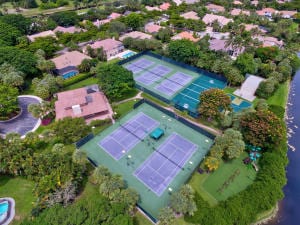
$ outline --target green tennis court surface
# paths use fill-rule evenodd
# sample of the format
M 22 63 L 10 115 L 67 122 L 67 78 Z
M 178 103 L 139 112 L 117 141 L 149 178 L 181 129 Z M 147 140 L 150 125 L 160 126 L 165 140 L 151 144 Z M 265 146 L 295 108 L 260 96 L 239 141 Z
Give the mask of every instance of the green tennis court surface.
M 193 171 L 204 157 L 212 145 L 213 140 L 178 121 L 146 103 L 143 103 L 124 117 L 118 122 L 108 128 L 81 147 L 87 154 L 90 159 L 97 165 L 104 165 L 113 173 L 122 175 L 128 186 L 137 190 L 141 197 L 139 206 L 147 212 L 152 217 L 157 218 L 159 210 L 168 204 L 171 194 L 187 181 Z M 156 141 L 149 135 L 158 128 L 162 129 L 165 133 Z

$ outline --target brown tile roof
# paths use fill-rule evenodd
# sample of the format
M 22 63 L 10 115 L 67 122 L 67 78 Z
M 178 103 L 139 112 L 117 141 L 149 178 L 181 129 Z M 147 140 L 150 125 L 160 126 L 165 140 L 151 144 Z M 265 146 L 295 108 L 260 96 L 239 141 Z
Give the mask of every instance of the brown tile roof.
M 166 3 L 166 2 L 162 4 L 158 7 L 162 10 L 164 10 L 162 11 L 168 10 L 171 5 L 170 3 Z
M 211 11 L 221 12 L 225 12 L 225 8 L 224 7 L 219 5 L 213 4 L 209 3 L 211 4 L 206 5 L 206 8 Z
M 55 32 L 69 33 L 82 32 L 80 31 L 84 32 L 86 31 L 85 29 L 74 27 L 76 26 L 66 27 L 58 26 L 52 31 Z
M 212 24 L 216 19 L 220 25 L 223 26 L 227 25 L 229 22 L 233 22 L 233 20 L 231 19 L 225 18 L 227 17 L 211 14 L 207 14 L 203 17 L 202 21 L 206 24 Z
M 193 11 L 189 11 L 191 12 L 187 12 L 180 15 L 182 17 L 186 19 L 198 20 L 201 18 L 199 18 L 197 13 Z
M 152 33 L 157 33 L 161 28 L 165 28 L 161 26 L 156 24 L 146 24 L 145 27 L 145 32 Z
M 36 38 L 45 37 L 51 36 L 56 38 L 56 37 L 55 33 L 51 30 L 49 30 L 47 31 L 41 32 L 36 34 L 30 35 L 27 36 L 30 41 L 33 42 L 34 42 Z
M 236 16 L 242 14 L 250 16 L 248 15 L 250 15 L 250 11 L 246 10 L 242 10 L 237 8 L 233 8 L 235 9 L 232 9 L 230 13 L 231 15 Z
M 264 8 L 261 10 L 257 10 L 256 13 L 261 16 L 264 16 L 268 13 L 272 14 L 277 12 L 275 9 L 271 8 Z
M 103 40 L 94 42 L 94 43 L 89 46 L 94 49 L 100 48 L 102 47 L 104 51 L 107 51 L 118 48 L 118 47 L 123 45 L 122 42 L 112 39 L 105 39 Z
M 103 93 L 98 90 L 89 94 L 87 91 L 88 86 L 83 88 L 57 93 L 57 98 L 59 99 L 55 102 L 56 120 L 58 120 L 67 117 L 88 117 L 95 114 L 100 113 L 105 113 L 109 110 L 108 105 L 106 98 Z
M 67 52 L 62 55 L 59 56 L 52 59 L 50 60 L 55 64 L 56 68 L 57 69 L 61 69 L 70 66 L 75 66 L 75 67 L 79 66 L 84 59 L 91 59 L 90 57 L 84 54 L 77 51 L 73 51 L 71 52 Z
M 189 40 L 193 42 L 196 42 L 200 40 L 199 38 L 196 38 L 193 36 L 194 35 L 186 31 L 185 31 L 183 32 L 182 32 L 172 37 L 172 40 L 178 40 L 185 39 Z
M 126 38 L 130 37 L 136 39 L 151 39 L 152 37 L 153 36 L 142 32 L 136 31 L 132 31 L 134 32 L 127 33 L 123 35 L 120 38 L 119 36 L 119 40 L 123 41 Z

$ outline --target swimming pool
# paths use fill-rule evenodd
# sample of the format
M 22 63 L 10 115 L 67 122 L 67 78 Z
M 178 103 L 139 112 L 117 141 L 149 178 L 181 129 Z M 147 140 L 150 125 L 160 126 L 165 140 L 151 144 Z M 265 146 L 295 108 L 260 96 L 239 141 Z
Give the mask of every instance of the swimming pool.
M 4 215 L 8 210 L 8 206 L 9 206 L 7 201 L 0 203 L 0 217 L 3 213 Z
M 74 76 L 78 74 L 78 71 L 70 71 L 62 75 L 63 79 L 67 79 Z
M 135 52 L 131 51 L 127 52 L 126 54 L 122 55 L 122 58 L 125 59 L 130 57 L 136 54 Z

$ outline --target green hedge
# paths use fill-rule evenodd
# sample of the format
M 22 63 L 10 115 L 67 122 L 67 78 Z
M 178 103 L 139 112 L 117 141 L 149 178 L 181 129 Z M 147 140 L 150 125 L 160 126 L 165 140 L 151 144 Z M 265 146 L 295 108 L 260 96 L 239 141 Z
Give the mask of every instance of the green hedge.
M 82 73 L 68 79 L 64 80 L 63 87 L 65 87 L 69 86 L 78 82 L 86 79 L 94 75 L 90 74 L 91 73 Z

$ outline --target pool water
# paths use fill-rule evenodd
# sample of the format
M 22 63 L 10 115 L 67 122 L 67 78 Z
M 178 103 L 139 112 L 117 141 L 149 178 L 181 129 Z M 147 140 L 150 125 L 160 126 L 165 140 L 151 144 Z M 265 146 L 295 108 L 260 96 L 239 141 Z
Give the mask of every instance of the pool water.
M 0 204 L 0 215 L 1 215 L 7 212 L 8 210 L 8 205 L 9 207 L 8 202 L 3 202 L 1 203 Z
M 122 58 L 125 59 L 130 57 L 136 54 L 137 53 L 130 51 L 132 52 L 125 53 L 127 54 L 122 55 Z
M 64 74 L 61 76 L 65 79 L 67 79 L 74 76 L 78 74 L 78 71 L 71 71 L 69 72 Z

